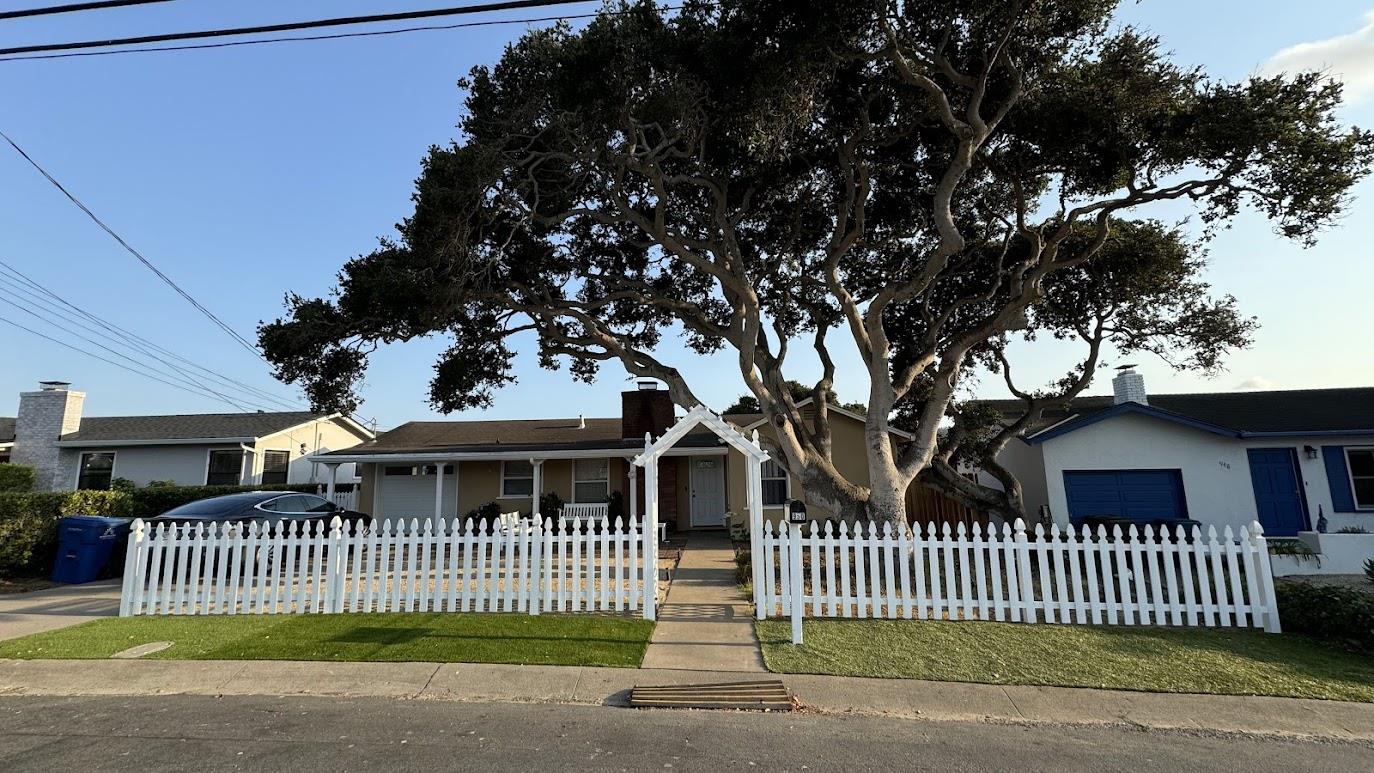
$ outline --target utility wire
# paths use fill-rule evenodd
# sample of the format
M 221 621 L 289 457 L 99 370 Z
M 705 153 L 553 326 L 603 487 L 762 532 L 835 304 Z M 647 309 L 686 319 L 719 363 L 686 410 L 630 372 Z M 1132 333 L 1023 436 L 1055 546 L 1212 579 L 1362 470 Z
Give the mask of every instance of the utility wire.
M 49 298 L 99 326 L 112 335 L 125 341 L 132 348 L 165 362 L 158 354 L 164 355 L 223 383 L 229 388 L 245 390 L 250 398 L 267 400 L 294 410 L 301 410 L 301 404 L 238 380 L 206 367 L 102 318 L 68 301 L 0 258 L 0 283 L 7 283 L 12 287 L 29 294 L 35 291 Z M 171 367 L 180 369 L 177 365 L 166 363 Z M 63 316 L 71 321 L 70 316 Z M 52 309 L 58 314 L 60 310 Z
M 178 285 L 106 224 L 31 157 L 6 134 L 0 130 L 0 136 L 51 183 L 117 242 L 200 312 L 208 318 L 243 347 L 260 359 L 266 360 L 255 346 Z
M 439 25 L 424 25 L 384 30 L 304 36 L 291 36 L 211 43 L 104 50 L 2 57 L 0 62 L 106 56 L 141 53 L 215 49 L 278 43 L 321 41 L 382 36 L 424 31 L 438 31 L 512 24 L 524 24 L 593 18 L 602 15 L 618 15 L 624 11 L 604 11 L 595 13 L 467 22 Z M 681 6 L 663 6 L 664 11 L 678 10 Z
M 23 46 L 0 49 L 0 55 L 115 47 L 120 46 L 301 30 L 421 19 L 590 2 L 592 0 L 506 0 L 475 5 L 383 14 L 377 14 L 235 28 L 160 34 L 121 38 Z
M 98 0 L 100 1 L 73 3 L 62 5 L 0 12 L 0 20 L 78 12 L 92 10 L 99 10 L 167 2 L 172 0 Z

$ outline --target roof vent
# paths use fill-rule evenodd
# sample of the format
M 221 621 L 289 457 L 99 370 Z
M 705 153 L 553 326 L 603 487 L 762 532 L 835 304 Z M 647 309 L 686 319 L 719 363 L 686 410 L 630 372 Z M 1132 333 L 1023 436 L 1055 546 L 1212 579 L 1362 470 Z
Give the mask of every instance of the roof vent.
M 45 391 L 67 391 L 67 389 L 70 385 L 70 382 L 60 381 L 40 381 L 39 384 L 40 390 Z
M 583 414 L 579 414 L 579 418 L 578 429 L 585 430 L 586 428 L 585 416 Z
M 1148 405 L 1147 395 L 1143 376 L 1133 369 L 1137 366 L 1133 364 L 1125 364 L 1116 368 L 1118 374 L 1113 380 L 1114 404 L 1133 403 Z

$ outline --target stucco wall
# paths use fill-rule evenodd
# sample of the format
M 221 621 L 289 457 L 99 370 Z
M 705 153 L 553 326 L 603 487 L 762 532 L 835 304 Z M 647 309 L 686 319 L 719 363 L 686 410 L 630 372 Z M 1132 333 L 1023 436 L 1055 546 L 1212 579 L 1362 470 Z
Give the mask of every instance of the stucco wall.
M 67 448 L 62 450 L 63 466 L 67 488 L 73 488 L 77 480 L 81 455 L 85 453 L 114 452 L 115 456 L 112 478 L 127 478 L 141 487 L 155 480 L 170 480 L 181 485 L 205 485 L 209 451 L 213 449 L 237 450 L 238 444 L 222 445 L 172 445 L 118 446 L 91 448 Z
M 1307 459 L 1302 449 L 1306 445 L 1362 445 L 1360 438 L 1300 437 L 1234 439 L 1201 431 L 1153 418 L 1128 414 L 1107 419 L 1050 440 L 1038 446 L 1042 449 L 1047 499 L 1056 522 L 1067 523 L 1068 513 L 1063 474 L 1067 470 L 1152 469 L 1180 469 L 1190 517 L 1208 524 L 1239 526 L 1253 522 L 1257 516 L 1247 454 L 1249 448 L 1296 448 L 1310 518 L 1314 526 L 1319 506 L 1327 517 L 1331 532 L 1346 525 L 1374 528 L 1374 515 L 1335 513 L 1322 458 Z
M 315 482 L 323 483 L 327 480 L 328 470 L 322 465 L 310 461 L 307 457 L 319 453 L 353 447 L 367 439 L 345 425 L 334 420 L 317 420 L 288 430 L 263 437 L 256 443 L 248 482 L 256 484 L 261 480 L 264 450 L 280 450 L 289 452 L 288 483 L 295 484 Z M 340 465 L 337 478 L 341 482 L 349 482 L 355 479 L 354 464 Z

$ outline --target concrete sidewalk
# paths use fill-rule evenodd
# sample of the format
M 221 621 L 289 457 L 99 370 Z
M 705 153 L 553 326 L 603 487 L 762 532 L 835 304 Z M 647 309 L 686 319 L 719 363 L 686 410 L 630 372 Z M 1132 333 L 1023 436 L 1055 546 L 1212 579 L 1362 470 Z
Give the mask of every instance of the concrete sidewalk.
M 643 662 L 645 668 L 764 673 L 765 669 L 751 616 L 752 607 L 741 595 L 735 576 L 733 544 L 724 533 L 691 532 L 666 598 L 659 608 L 657 623 Z
M 736 681 L 757 677 L 752 673 L 676 670 L 471 664 L 294 662 L 290 661 L 0 660 L 0 695 L 71 696 L 96 695 L 234 695 L 375 697 L 449 701 L 565 703 L 622 706 L 635 685 L 678 684 Z M 1125 724 L 1146 728 L 1320 737 L 1374 743 L 1374 705 L 1288 698 L 1141 693 L 1085 689 L 1009 686 L 780 674 L 806 710 L 819 713 L 881 715 L 938 720 L 1092 725 Z
M 0 640 L 13 638 L 74 625 L 98 618 L 118 615 L 121 587 L 119 579 L 75 585 L 65 585 L 28 593 L 0 595 Z

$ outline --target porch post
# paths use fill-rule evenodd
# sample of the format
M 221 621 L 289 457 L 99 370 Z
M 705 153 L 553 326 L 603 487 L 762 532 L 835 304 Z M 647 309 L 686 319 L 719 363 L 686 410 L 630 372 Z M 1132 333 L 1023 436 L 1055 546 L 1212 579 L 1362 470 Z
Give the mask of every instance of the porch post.
M 435 496 L 433 520 L 436 526 L 442 522 L 442 513 L 443 501 L 442 492 L 444 476 L 444 463 L 441 461 L 436 462 L 435 485 Z
M 755 600 L 755 615 L 757 620 L 764 620 L 768 611 L 759 601 L 763 597 L 764 561 L 772 561 L 772 557 L 763 555 L 762 545 L 764 524 L 763 519 L 761 474 L 762 460 L 751 455 L 746 461 L 747 503 L 749 513 L 752 577 Z M 759 447 L 757 429 L 750 438 L 755 447 Z
M 542 484 L 542 469 L 543 459 L 531 459 L 532 469 L 532 518 L 537 520 L 540 516 L 540 503 Z
M 657 472 L 658 454 L 651 454 L 649 450 L 652 444 L 650 435 L 646 431 L 644 460 L 645 478 L 645 511 L 641 534 L 644 576 L 643 583 L 643 618 L 649 620 L 656 620 L 656 591 L 658 567 L 655 554 L 657 545 L 656 536 L 658 517 L 658 497 Z
M 627 457 L 628 476 L 629 480 L 628 495 L 629 501 L 627 510 L 631 522 L 639 516 L 637 498 L 638 492 L 638 486 L 637 482 L 638 476 L 637 470 L 632 457 Z
M 338 462 L 333 464 L 326 464 L 329 474 L 326 484 L 326 498 L 332 502 L 336 491 L 337 471 L 339 466 Z
M 384 519 L 382 491 L 384 480 L 385 468 L 383 464 L 376 463 L 372 463 L 373 475 L 373 495 L 372 516 L 374 520 L 380 520 Z

